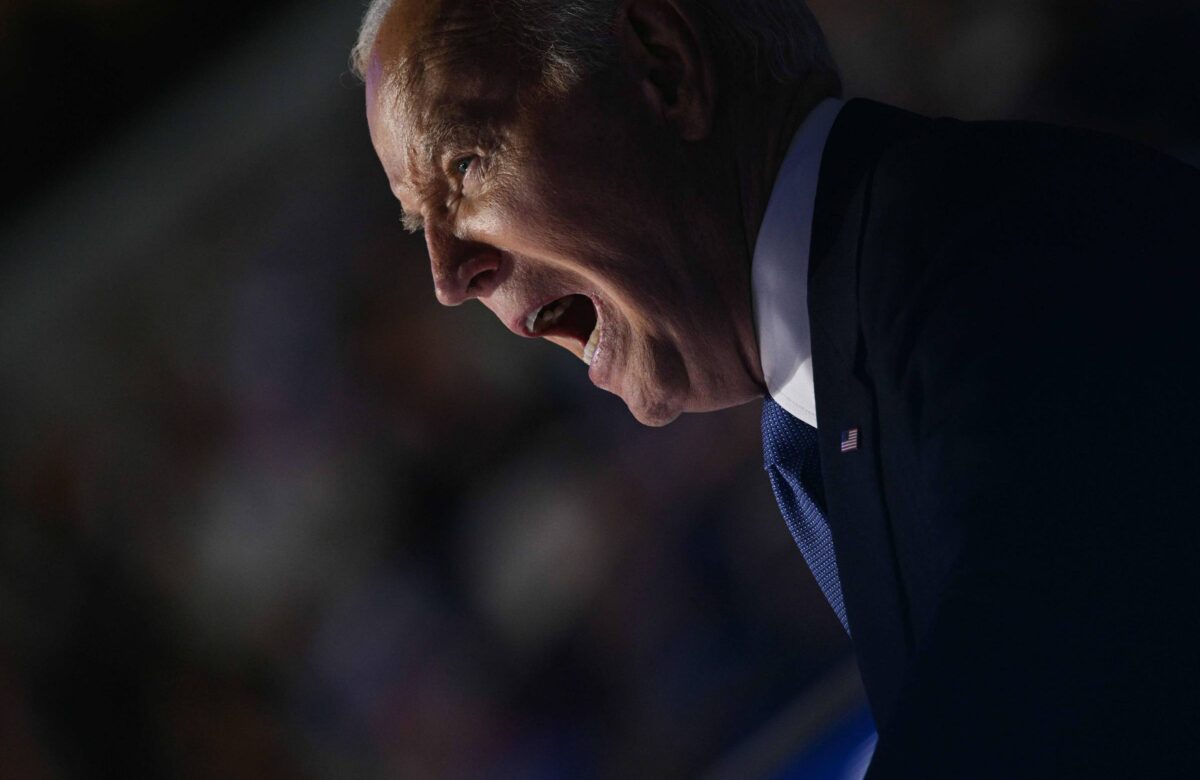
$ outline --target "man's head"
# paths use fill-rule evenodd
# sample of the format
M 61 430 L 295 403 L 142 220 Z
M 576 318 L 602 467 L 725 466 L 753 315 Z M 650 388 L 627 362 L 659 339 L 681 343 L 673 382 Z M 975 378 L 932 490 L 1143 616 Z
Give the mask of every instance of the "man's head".
M 372 139 L 410 228 L 425 230 L 437 297 L 449 306 L 477 297 L 518 335 L 545 337 L 585 359 L 592 382 L 621 396 L 641 422 L 662 425 L 686 410 L 707 410 L 738 404 L 761 394 L 761 377 L 750 309 L 748 216 L 738 156 L 756 122 L 738 113 L 781 84 L 833 73 L 818 30 L 802 4 L 752 0 L 377 0 L 367 12 L 354 63 L 365 78 Z

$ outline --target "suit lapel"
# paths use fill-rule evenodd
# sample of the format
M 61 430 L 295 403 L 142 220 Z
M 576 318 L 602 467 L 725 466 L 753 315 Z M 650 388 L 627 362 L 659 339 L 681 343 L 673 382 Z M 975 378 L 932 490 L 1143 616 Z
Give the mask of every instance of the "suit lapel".
M 870 208 L 870 187 L 875 165 L 883 151 L 899 134 L 893 124 L 911 122 L 910 115 L 864 100 L 849 101 L 835 124 L 823 154 L 815 212 L 810 262 L 809 295 L 819 436 L 830 525 L 840 571 L 846 608 L 864 682 L 878 723 L 883 723 L 893 709 L 914 648 L 908 602 L 896 554 L 880 468 L 879 433 L 875 395 L 865 369 L 858 313 L 858 265 L 862 228 Z

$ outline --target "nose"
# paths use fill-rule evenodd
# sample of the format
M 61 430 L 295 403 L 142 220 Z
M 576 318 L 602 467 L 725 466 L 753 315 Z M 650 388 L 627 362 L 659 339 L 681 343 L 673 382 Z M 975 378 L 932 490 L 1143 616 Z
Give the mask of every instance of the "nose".
M 436 296 L 440 303 L 447 306 L 456 306 L 472 298 L 487 297 L 497 285 L 497 276 L 503 257 L 500 251 L 486 244 L 462 239 L 445 230 L 427 225 L 425 232 Z

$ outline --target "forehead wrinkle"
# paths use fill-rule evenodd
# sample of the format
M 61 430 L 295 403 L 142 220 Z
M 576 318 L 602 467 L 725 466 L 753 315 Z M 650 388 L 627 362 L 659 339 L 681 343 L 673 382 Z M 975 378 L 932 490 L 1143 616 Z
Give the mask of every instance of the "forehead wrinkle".
M 494 25 L 484 25 L 473 23 L 448 23 L 440 26 L 432 35 L 419 39 L 420 45 L 413 54 L 421 59 L 425 69 L 441 69 L 448 70 L 476 65 L 478 57 L 494 51 L 496 44 L 496 30 Z
M 403 146 L 413 149 L 419 148 L 425 161 L 434 161 L 439 150 L 446 147 L 474 147 L 496 136 L 496 121 L 508 108 L 502 101 L 460 93 L 452 87 L 441 94 L 430 84 L 424 67 L 412 67 L 416 63 L 405 62 L 385 81 L 378 98 L 389 118 L 393 137 Z M 407 117 L 407 129 L 403 119 L 397 123 L 394 119 Z
M 499 132 L 491 116 L 485 115 L 481 116 L 474 112 L 466 112 L 466 114 L 454 114 L 432 120 L 425 132 L 425 142 L 437 159 L 446 151 L 463 152 L 479 149 L 487 151 L 498 146 Z

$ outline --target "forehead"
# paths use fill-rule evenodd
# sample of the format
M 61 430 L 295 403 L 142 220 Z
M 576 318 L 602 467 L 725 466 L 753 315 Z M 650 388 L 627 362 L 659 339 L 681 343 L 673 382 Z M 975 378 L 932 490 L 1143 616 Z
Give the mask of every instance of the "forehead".
M 421 157 L 429 145 L 455 132 L 500 119 L 515 107 L 520 74 L 519 59 L 488 4 L 466 0 L 397 0 L 384 20 L 372 52 L 366 76 L 368 117 L 376 147 L 386 147 L 390 156 Z
M 426 114 L 437 112 L 439 120 L 448 114 L 467 113 L 472 106 L 502 103 L 514 97 L 522 59 L 488 3 L 471 0 L 396 0 L 384 20 L 376 39 L 367 76 L 368 100 L 379 109 L 397 110 L 416 115 L 407 119 L 424 119 Z

